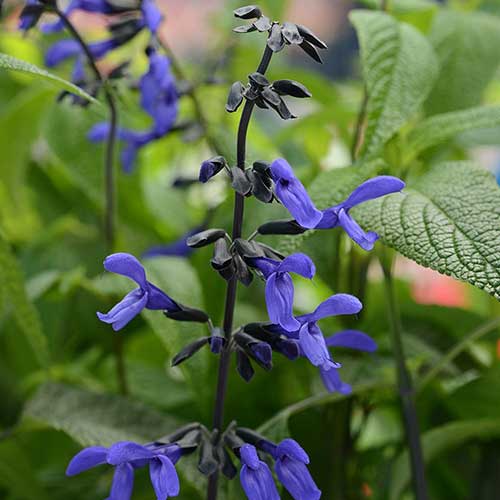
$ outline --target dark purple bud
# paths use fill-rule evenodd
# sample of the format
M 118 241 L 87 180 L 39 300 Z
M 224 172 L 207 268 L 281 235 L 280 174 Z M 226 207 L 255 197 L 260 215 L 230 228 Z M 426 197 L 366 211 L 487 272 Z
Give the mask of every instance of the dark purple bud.
M 242 83 L 238 81 L 233 83 L 230 89 L 226 105 L 226 110 L 229 112 L 235 112 L 239 107 L 242 103 L 245 89 Z
M 249 268 L 242 258 L 238 253 L 233 256 L 233 260 L 235 268 L 236 277 L 243 285 L 248 287 L 251 283 L 253 279 L 253 275 Z
M 298 98 L 306 98 L 311 97 L 312 94 L 309 91 L 304 85 L 299 82 L 294 81 L 284 79 L 286 80 L 278 80 L 272 83 L 272 87 L 274 91 L 281 95 L 287 95 Z
M 173 357 L 171 364 L 172 366 L 176 366 L 180 364 L 191 357 L 197 352 L 205 345 L 207 344 L 211 337 L 203 337 L 189 344 L 182 349 L 178 354 Z
M 235 17 L 243 19 L 251 19 L 258 18 L 262 16 L 262 12 L 258 6 L 254 5 L 247 5 L 249 6 L 244 6 L 237 9 L 233 11 Z
M 235 249 L 238 254 L 244 258 L 256 258 L 265 256 L 264 252 L 257 243 L 253 241 L 250 241 L 240 238 L 234 240 L 233 244 Z
M 286 257 L 285 256 L 273 248 L 267 245 L 262 243 L 258 243 L 258 244 L 263 251 L 266 257 L 270 258 L 274 260 L 282 260 Z
M 266 342 L 260 341 L 244 332 L 240 331 L 233 336 L 236 342 L 245 352 L 248 355 L 258 363 L 263 368 L 267 370 L 272 369 L 272 350 L 270 345 Z
M 225 448 L 220 445 L 217 449 L 217 453 L 222 473 L 229 479 L 233 479 L 237 473 L 237 469 L 232 460 L 229 454 Z
M 269 18 L 265 16 L 261 16 L 258 20 L 253 23 L 253 25 L 257 30 L 261 32 L 265 32 L 270 30 L 272 26 L 272 24 Z
M 186 424 L 186 425 L 167 435 L 163 436 L 155 441 L 155 444 L 163 444 L 172 443 L 182 439 L 186 434 L 201 427 L 201 424 L 197 422 Z
M 263 99 L 259 96 L 256 98 L 255 99 L 255 104 L 261 109 L 269 109 L 269 107 Z
M 263 175 L 265 175 L 270 176 L 270 172 L 269 170 L 270 164 L 269 162 L 261 161 L 255 161 L 253 164 L 253 170 Z
M 216 354 L 220 354 L 226 342 L 226 339 L 222 336 L 220 334 L 220 329 L 214 329 L 212 333 L 212 335 L 209 340 L 210 349 L 212 353 Z M 213 333 L 217 330 L 219 332 L 217 333 Z
M 225 237 L 227 233 L 222 229 L 209 229 L 198 233 L 192 236 L 187 239 L 187 245 L 192 248 L 198 248 L 206 246 L 213 243 L 218 240 Z
M 321 49 L 328 49 L 327 44 L 320 39 L 308 28 L 302 25 L 298 24 L 296 25 L 297 27 L 299 32 L 306 41 L 315 46 Z
M 286 120 L 293 119 L 297 118 L 289 109 L 284 101 L 280 98 L 279 97 L 279 102 L 278 106 L 273 106 L 273 107 L 278 113 L 282 119 Z
M 250 81 L 258 86 L 263 87 L 269 86 L 270 82 L 268 80 L 265 76 L 258 72 L 251 73 L 248 77 Z
M 282 34 L 285 40 L 290 44 L 299 44 L 303 42 L 303 38 L 299 32 L 297 25 L 292 23 L 286 22 L 282 24 Z
M 198 470 L 204 475 L 209 476 L 216 472 L 219 466 L 217 459 L 215 457 L 214 448 L 213 444 L 209 441 L 208 437 L 204 436 L 201 442 L 199 449 L 199 453 Z
M 323 62 L 318 52 L 314 46 L 307 41 L 305 39 L 299 46 L 314 60 L 319 63 L 322 64 Z
M 211 178 L 216 175 L 228 165 L 224 157 L 220 156 L 217 156 L 204 161 L 201 165 L 199 176 L 199 182 L 205 183 Z
M 180 439 L 175 440 L 175 444 L 184 450 L 184 453 L 188 453 L 195 450 L 199 445 L 202 437 L 201 426 L 197 429 L 193 429 L 184 434 Z
M 280 107 L 281 103 L 281 99 L 278 93 L 274 91 L 271 87 L 265 87 L 261 92 L 261 94 L 262 98 L 274 108 L 276 108 Z
M 243 350 L 238 349 L 236 354 L 237 356 L 237 370 L 241 377 L 247 382 L 251 380 L 255 372 L 251 364 L 250 360 Z
M 176 321 L 205 323 L 209 321 L 209 316 L 203 311 L 185 306 L 181 304 L 177 304 L 180 309 L 173 311 L 164 311 L 165 316 Z
M 252 194 L 260 201 L 264 203 L 271 203 L 273 200 L 272 181 L 267 175 L 263 175 L 253 170 L 247 170 L 247 177 L 252 185 Z
M 294 220 L 281 220 L 265 223 L 258 228 L 259 234 L 266 235 L 295 235 L 303 233 L 308 230 L 301 226 Z
M 236 434 L 245 442 L 253 445 L 259 448 L 259 443 L 266 440 L 265 438 L 252 429 L 241 427 L 236 428 Z
M 211 261 L 212 266 L 218 271 L 228 266 L 232 262 L 232 257 L 228 249 L 227 243 L 225 239 L 220 239 L 215 242 L 214 247 L 214 252 Z
M 21 12 L 20 16 L 19 29 L 27 31 L 35 26 L 38 22 L 40 18 L 44 11 L 44 7 L 40 2 L 32 3 L 28 2 Z
M 252 24 L 248 24 L 250 25 L 244 25 L 233 28 L 233 32 L 240 33 L 247 33 L 252 32 L 257 30 L 257 28 Z
M 282 35 L 282 30 L 280 24 L 274 24 L 271 29 L 270 37 L 268 37 L 267 44 L 273 52 L 278 52 L 283 49 L 285 45 L 285 41 Z
M 292 339 L 287 339 L 283 338 L 285 339 L 280 339 L 275 342 L 273 346 L 274 350 L 278 352 L 286 357 L 292 361 L 299 358 L 300 354 L 300 348 L 298 342 Z
M 247 196 L 251 194 L 252 186 L 251 181 L 246 177 L 246 172 L 238 167 L 232 167 L 231 170 L 232 182 L 232 186 L 235 191 L 243 196 Z

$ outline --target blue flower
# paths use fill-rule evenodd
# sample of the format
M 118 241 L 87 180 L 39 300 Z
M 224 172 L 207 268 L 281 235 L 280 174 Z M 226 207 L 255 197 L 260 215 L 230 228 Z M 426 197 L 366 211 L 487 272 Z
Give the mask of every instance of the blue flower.
M 100 320 L 111 325 L 116 332 L 125 326 L 137 315 L 145 308 L 155 310 L 165 310 L 171 312 L 180 311 L 179 305 L 175 302 L 161 290 L 151 283 L 147 281 L 144 268 L 138 260 L 132 255 L 125 253 L 116 253 L 107 257 L 104 262 L 104 267 L 107 271 L 123 275 L 131 279 L 140 286 L 127 294 L 122 301 L 115 305 L 109 312 L 105 314 L 98 312 L 97 315 Z
M 146 145 L 165 136 L 172 128 L 177 118 L 178 112 L 178 95 L 174 79 L 170 70 L 170 63 L 167 57 L 153 51 L 149 52 L 149 70 L 141 79 L 140 83 L 141 97 L 141 106 L 153 119 L 152 128 L 144 132 L 138 132 L 122 128 L 118 130 L 118 138 L 127 143 L 121 154 L 122 169 L 127 173 L 132 171 L 139 150 Z M 98 123 L 89 131 L 88 138 L 93 142 L 98 142 L 106 140 L 109 134 L 109 123 Z
M 308 470 L 309 458 L 307 454 L 299 444 L 294 439 L 285 439 L 274 448 L 273 453 L 275 460 L 275 470 L 279 480 L 295 500 L 318 500 L 321 496 L 321 492 L 316 485 Z
M 141 10 L 144 21 L 147 27 L 152 34 L 156 34 L 157 31 L 162 21 L 163 17 L 160 11 L 153 0 L 142 0 L 141 5 Z
M 374 352 L 377 348 L 376 343 L 368 335 L 363 332 L 355 330 L 344 330 L 329 337 L 325 340 L 327 347 L 340 347 L 353 349 L 366 352 Z M 331 367 L 328 371 L 320 367 L 320 374 L 325 387 L 330 392 L 338 392 L 342 394 L 350 394 L 353 388 L 348 384 L 342 381 L 339 374 L 339 370 L 335 367 Z
M 35 26 L 39 19 L 41 14 L 43 5 L 37 0 L 27 0 L 25 8 L 27 9 L 27 11 L 23 11 L 20 16 L 19 21 L 18 28 L 21 30 L 26 31 L 30 29 Z M 28 9 L 35 8 L 40 6 L 40 11 L 34 10 L 30 12 Z
M 131 500 L 134 478 L 134 469 L 149 465 L 151 481 L 158 500 L 164 500 L 178 495 L 180 487 L 175 465 L 181 456 L 182 452 L 179 446 L 172 444 L 158 446 L 150 445 L 143 446 L 136 443 L 126 441 L 115 443 L 109 448 L 98 446 L 86 448 L 73 457 L 68 466 L 66 472 L 68 476 L 76 475 L 91 468 L 104 464 L 113 465 L 115 469 L 111 490 L 108 500 Z
M 389 176 L 379 176 L 366 181 L 356 188 L 346 200 L 337 205 L 322 211 L 322 219 L 316 224 L 315 228 L 320 229 L 328 229 L 340 226 L 344 229 L 351 239 L 366 250 L 371 250 L 379 236 L 376 233 L 371 231 L 365 232 L 351 216 L 349 210 L 359 204 L 392 193 L 401 191 L 405 187 L 405 183 L 401 180 L 395 177 Z
M 275 195 L 288 210 L 300 225 L 305 228 L 314 228 L 320 221 L 322 217 L 322 213 L 315 207 L 304 186 L 295 176 L 292 168 L 286 160 L 279 158 L 270 165 L 270 170 L 271 176 L 275 184 Z
M 240 479 L 242 487 L 246 495 L 249 500 L 279 500 L 279 495 L 270 470 L 266 463 L 260 460 L 255 447 L 249 444 L 245 444 L 240 449 L 240 457 L 242 464 L 240 475 Z
M 250 260 L 250 265 L 260 270 L 266 280 L 266 284 L 265 293 L 268 312 L 271 322 L 279 325 L 287 331 L 295 331 L 300 328 L 300 323 L 294 318 L 293 313 L 294 285 L 289 273 L 293 272 L 311 280 L 315 273 L 315 268 L 314 264 L 308 256 L 302 253 L 298 253 L 289 256 L 280 262 L 267 258 L 255 258 Z

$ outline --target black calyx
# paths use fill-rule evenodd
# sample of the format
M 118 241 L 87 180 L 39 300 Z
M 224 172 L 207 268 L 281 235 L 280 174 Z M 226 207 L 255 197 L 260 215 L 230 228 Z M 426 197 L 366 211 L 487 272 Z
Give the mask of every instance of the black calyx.
M 253 359 L 261 367 L 268 371 L 272 369 L 272 351 L 271 347 L 267 342 L 259 340 L 248 334 L 243 331 L 239 331 L 234 335 L 234 339 L 239 348 L 244 351 L 246 355 Z
M 237 370 L 241 377 L 248 383 L 253 377 L 255 373 L 249 358 L 241 348 L 237 348 L 236 354 L 237 360 Z
M 231 167 L 231 177 L 232 181 L 231 184 L 234 190 L 238 193 L 243 196 L 249 196 L 252 191 L 252 184 L 248 178 L 245 171 L 237 167 Z
M 230 89 L 226 105 L 226 110 L 229 112 L 234 112 L 238 109 L 242 102 L 244 96 L 245 88 L 241 82 L 238 81 L 233 83 Z
M 43 3 L 37 3 L 33 4 L 29 4 L 25 5 L 20 14 L 20 19 L 22 20 L 23 30 L 26 31 L 36 26 L 42 15 L 46 9 Z
M 228 245 L 226 239 L 220 239 L 215 242 L 213 256 L 211 260 L 211 264 L 214 269 L 226 280 L 230 280 L 234 274 L 235 269 L 234 266 L 231 253 L 229 251 Z
M 176 321 L 193 322 L 205 323 L 209 321 L 209 318 L 208 314 L 201 310 L 189 307 L 179 303 L 177 303 L 178 309 L 169 311 L 167 310 L 164 311 L 165 316 Z
M 279 220 L 277 221 L 272 221 L 262 224 L 258 229 L 258 233 L 262 235 L 296 235 L 304 233 L 307 229 L 301 226 L 294 220 Z
M 254 5 L 249 5 L 236 9 L 234 12 L 235 17 L 246 20 L 254 20 L 250 24 L 239 26 L 232 30 L 238 33 L 246 33 L 256 31 L 265 32 L 271 29 L 272 24 L 269 18 L 263 14 L 260 8 Z
M 220 354 L 226 343 L 226 339 L 223 337 L 219 328 L 213 328 L 210 336 L 202 337 L 187 345 L 172 359 L 171 366 L 177 366 L 183 362 L 190 358 L 206 345 L 209 345 L 211 350 L 215 354 Z
M 272 350 L 281 354 L 290 360 L 296 360 L 300 355 L 300 348 L 297 340 L 289 338 L 281 333 L 276 327 L 277 326 L 265 323 L 251 323 L 243 326 L 243 332 L 258 341 L 265 342 L 270 345 Z
M 222 229 L 208 229 L 192 236 L 187 239 L 187 245 L 192 248 L 200 248 L 216 242 L 218 240 L 222 238 L 226 237 L 227 233 Z
M 302 84 L 293 80 L 283 79 L 274 81 L 272 85 L 272 89 L 280 95 L 286 95 L 298 98 L 307 98 L 311 97 L 311 94 L 307 88 Z

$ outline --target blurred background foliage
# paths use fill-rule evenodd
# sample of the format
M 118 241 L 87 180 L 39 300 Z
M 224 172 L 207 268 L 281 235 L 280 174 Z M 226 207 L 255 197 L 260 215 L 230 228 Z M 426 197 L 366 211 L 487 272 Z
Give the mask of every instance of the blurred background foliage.
M 310 102 L 290 103 L 300 119 L 284 124 L 271 114 L 259 111 L 250 128 L 248 162 L 285 156 L 318 201 L 337 201 L 357 182 L 378 172 L 389 172 L 417 182 L 427 174 L 451 189 L 439 193 L 446 202 L 460 197 L 465 205 L 454 209 L 462 222 L 471 216 L 469 231 L 459 235 L 457 252 L 466 255 L 462 268 L 437 263 L 444 255 L 400 242 L 402 230 L 395 234 L 376 219 L 377 204 L 359 215 L 381 232 L 383 242 L 399 251 L 395 281 L 408 363 L 414 378 L 431 499 L 497 499 L 500 468 L 500 379 L 499 308 L 497 300 L 478 288 L 498 297 L 500 264 L 492 263 L 486 278 L 469 264 L 482 249 L 467 251 L 467 236 L 474 242 L 483 233 L 476 221 L 499 222 L 500 198 L 496 184 L 482 170 L 500 171 L 500 3 L 496 0 L 453 0 L 443 3 L 424 0 L 389 0 L 392 21 L 383 28 L 408 34 L 409 49 L 421 48 L 419 57 L 393 64 L 393 83 L 369 111 L 364 147 L 355 165 L 349 168 L 354 130 L 365 86 L 373 86 L 367 60 L 359 62 L 356 32 L 346 16 L 353 7 L 379 8 L 378 0 L 360 2 L 261 0 L 260 7 L 274 18 L 295 20 L 310 27 L 329 43 L 330 49 L 321 68 L 305 62 L 294 50 L 273 59 L 269 78 L 292 78 L 305 84 L 314 95 Z M 103 273 L 103 149 L 85 139 L 90 126 L 105 117 L 105 108 L 96 103 L 82 109 L 56 100 L 61 84 L 24 73 L 0 69 L 0 398 L 0 497 L 9 500 L 101 499 L 107 495 L 111 473 L 97 470 L 68 480 L 63 475 L 69 459 L 81 446 L 130 438 L 146 442 L 184 421 L 210 422 L 217 358 L 205 350 L 179 369 L 170 368 L 170 358 L 201 330 L 169 321 L 147 311 L 123 331 L 128 396 L 119 395 L 114 354 L 116 335 L 96 319 L 95 310 L 107 310 L 130 285 Z M 294 436 L 311 455 L 311 470 L 326 499 L 411 499 L 407 453 L 397 394 L 383 279 L 376 257 L 389 258 L 391 250 L 380 242 L 373 257 L 354 247 L 339 232 L 323 232 L 312 237 L 278 242 L 285 250 L 300 249 L 313 257 L 319 272 L 313 283 L 297 281 L 297 311 L 305 312 L 333 292 L 360 294 L 366 306 L 358 321 L 325 320 L 324 333 L 353 326 L 372 335 L 380 347 L 372 356 L 339 352 L 336 359 L 344 364 L 344 379 L 355 387 L 351 397 L 325 393 L 316 371 L 306 363 L 276 360 L 272 374 L 259 371 L 249 386 L 232 371 L 226 414 L 245 426 L 256 427 L 270 437 Z M 202 187 L 172 188 L 174 179 L 196 177 L 200 162 L 213 154 L 205 138 L 188 142 L 179 134 L 172 134 L 142 151 L 133 174 L 118 174 L 118 250 L 139 255 L 152 246 L 172 242 L 210 217 L 214 227 L 230 227 L 232 198 L 222 178 Z M 213 134 L 231 163 L 235 160 L 236 117 L 223 111 L 229 84 L 253 71 L 262 52 L 263 38 L 233 34 L 232 10 L 242 2 L 160 0 L 166 19 L 162 34 L 195 87 Z M 225 283 L 209 268 L 210 250 L 200 249 L 187 258 L 160 257 L 144 260 L 151 280 L 180 301 L 205 308 L 217 323 L 221 320 Z M 56 37 L 33 31 L 24 38 L 16 29 L 19 4 L 5 2 L 0 51 L 43 68 L 43 52 Z M 256 283 L 238 296 L 236 322 L 266 320 L 262 284 Z M 116 86 L 122 123 L 139 128 L 147 123 L 135 90 L 120 82 Z M 102 69 L 131 58 L 130 73 L 137 76 L 145 70 L 144 40 L 139 37 L 102 63 Z M 259 223 L 285 214 L 279 206 L 264 206 L 248 201 L 245 234 L 251 233 Z M 182 466 L 182 500 L 203 499 L 204 484 L 193 467 Z M 99 38 L 105 24 L 95 16 L 76 15 L 75 19 L 87 39 Z M 378 26 L 354 16 L 355 25 L 368 46 Z M 139 474 L 134 499 L 153 498 L 147 479 Z M 472 160 L 481 165 L 461 174 L 448 162 Z M 242 497 L 237 481 L 225 490 L 228 500 Z M 182 99 L 182 117 L 193 117 L 192 102 Z M 412 77 L 408 93 L 395 96 L 396 87 Z M 500 250 L 498 232 L 487 243 L 492 254 Z M 429 266 L 469 282 L 463 283 L 429 270 Z M 420 222 L 403 216 L 402 227 L 408 229 Z M 62 67 L 57 74 L 66 79 L 70 68 Z

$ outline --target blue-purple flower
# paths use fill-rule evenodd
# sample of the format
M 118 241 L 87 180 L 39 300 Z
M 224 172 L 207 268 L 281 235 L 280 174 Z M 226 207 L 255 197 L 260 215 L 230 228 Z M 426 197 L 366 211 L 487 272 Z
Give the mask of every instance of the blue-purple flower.
M 325 339 L 327 347 L 340 347 L 353 349 L 366 352 L 374 352 L 377 348 L 375 341 L 365 333 L 357 330 L 344 330 L 333 335 Z M 342 394 L 350 394 L 353 388 L 348 384 L 342 381 L 340 377 L 339 370 L 335 367 L 331 367 L 328 371 L 320 367 L 320 374 L 325 387 L 330 392 L 338 392 Z
M 245 444 L 240 449 L 240 457 L 242 464 L 240 475 L 240 479 L 242 487 L 246 495 L 249 500 L 279 500 L 279 495 L 270 470 L 266 463 L 259 459 L 257 452 L 255 447 L 249 444 Z
M 307 454 L 299 444 L 294 439 L 285 439 L 271 450 L 275 460 L 275 470 L 279 480 L 295 500 L 318 500 L 321 496 L 321 492 L 315 483 L 307 467 L 309 463 L 309 458 Z
M 158 500 L 165 500 L 169 497 L 178 496 L 180 488 L 179 481 L 175 467 L 175 463 L 180 459 L 182 452 L 181 448 L 175 444 L 159 445 L 161 446 L 149 445 L 143 446 L 137 443 L 124 441 L 113 444 L 110 448 L 95 446 L 86 448 L 73 457 L 68 466 L 66 472 L 68 476 L 76 475 L 89 469 L 104 464 L 113 465 L 115 469 L 111 490 L 108 500 L 131 500 L 134 480 L 134 469 L 149 465 L 150 478 Z
M 174 78 L 170 70 L 170 63 L 167 57 L 151 51 L 149 55 L 149 70 L 141 79 L 140 83 L 141 97 L 141 106 L 153 119 L 153 125 L 148 131 L 139 132 L 122 128 L 118 130 L 118 138 L 126 143 L 121 155 L 122 168 L 126 172 L 131 172 L 133 168 L 139 150 L 146 145 L 166 135 L 172 128 L 177 118 L 178 112 L 178 95 Z M 93 142 L 100 142 L 108 139 L 109 132 L 109 123 L 98 123 L 89 131 L 88 138 Z
M 179 305 L 161 290 L 147 280 L 144 268 L 140 262 L 132 255 L 125 253 L 116 253 L 107 257 L 104 262 L 104 268 L 108 271 L 125 276 L 136 282 L 140 286 L 128 294 L 106 314 L 98 312 L 97 315 L 100 320 L 111 325 L 116 332 L 125 326 L 137 315 L 145 308 L 153 310 L 165 310 L 171 312 L 181 311 Z
M 356 188 L 346 200 L 335 206 L 329 208 L 322 211 L 322 217 L 315 227 L 318 229 L 328 229 L 340 226 L 344 229 L 351 239 L 366 250 L 371 250 L 379 236 L 376 233 L 371 231 L 365 232 L 351 216 L 349 210 L 359 204 L 392 193 L 399 192 L 405 187 L 405 183 L 401 180 L 392 176 L 379 176 L 366 181 Z
M 292 168 L 285 159 L 279 158 L 272 163 L 269 167 L 272 179 L 275 183 L 275 194 L 281 203 L 285 206 L 295 219 L 302 227 L 310 229 L 315 227 L 320 221 L 322 217 L 322 213 L 315 207 L 304 186 L 295 176 Z
M 287 331 L 295 331 L 299 329 L 301 324 L 294 318 L 293 313 L 294 288 L 292 279 L 289 273 L 295 273 L 311 280 L 315 273 L 315 266 L 311 259 L 306 255 L 301 253 L 297 253 L 287 257 L 281 262 L 273 260 L 269 258 L 257 258 L 251 259 L 251 265 L 259 270 L 266 279 L 266 284 L 265 293 L 268 312 L 271 322 L 279 325 Z

